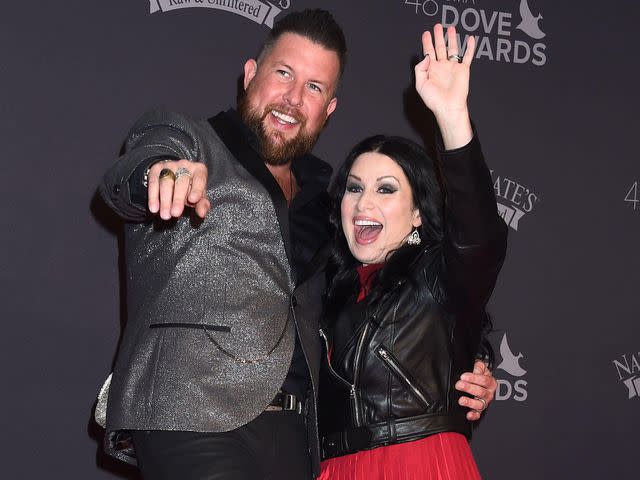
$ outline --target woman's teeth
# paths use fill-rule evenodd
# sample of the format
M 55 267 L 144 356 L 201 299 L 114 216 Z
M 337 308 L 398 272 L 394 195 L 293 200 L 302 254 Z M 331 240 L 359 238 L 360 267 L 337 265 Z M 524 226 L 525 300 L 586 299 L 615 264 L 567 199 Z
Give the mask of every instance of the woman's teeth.
M 355 220 L 354 223 L 357 226 L 377 226 L 381 227 L 382 225 L 378 222 L 373 221 L 369 220 Z

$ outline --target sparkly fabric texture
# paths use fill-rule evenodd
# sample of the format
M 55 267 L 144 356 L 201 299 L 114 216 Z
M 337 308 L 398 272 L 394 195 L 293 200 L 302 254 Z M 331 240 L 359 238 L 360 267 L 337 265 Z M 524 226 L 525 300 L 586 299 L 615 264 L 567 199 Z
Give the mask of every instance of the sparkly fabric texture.
M 468 443 L 464 436 L 457 433 L 445 432 L 410 442 L 381 447 L 327 460 L 321 463 L 321 474 L 318 480 L 477 480 L 481 478 Z
M 109 393 L 107 431 L 142 429 L 194 431 L 227 431 L 250 422 L 269 404 L 287 374 L 294 347 L 294 323 L 289 318 L 289 298 L 294 286 L 292 274 L 272 200 L 265 187 L 238 163 L 206 122 L 194 122 L 178 115 L 153 113 L 140 121 L 138 130 L 148 133 L 153 141 L 169 142 L 181 158 L 198 159 L 206 163 L 209 170 L 207 192 L 212 208 L 204 221 L 187 216 L 175 220 L 125 224 L 125 245 L 128 318 Z M 134 151 L 125 155 L 107 178 L 125 178 L 116 171 L 130 171 L 139 160 Z M 153 148 L 142 135 L 138 141 L 153 155 Z M 110 200 L 118 211 L 119 196 Z M 184 324 L 185 328 L 170 327 L 174 323 Z M 225 329 L 212 329 L 205 331 L 207 325 Z M 111 191 L 108 184 L 102 191 Z
M 99 392 L 97 399 L 96 406 L 94 412 L 94 419 L 98 425 L 104 428 L 106 427 L 106 421 L 107 403 L 109 390 L 112 377 L 112 374 L 109 374 L 107 378 L 103 384 Z

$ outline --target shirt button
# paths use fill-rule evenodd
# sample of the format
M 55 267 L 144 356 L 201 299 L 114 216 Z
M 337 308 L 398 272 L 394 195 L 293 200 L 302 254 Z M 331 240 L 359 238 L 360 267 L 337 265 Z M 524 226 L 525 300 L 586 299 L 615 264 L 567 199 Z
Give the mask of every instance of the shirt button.
M 121 189 L 120 184 L 115 184 L 112 189 L 112 192 L 117 195 L 120 191 Z

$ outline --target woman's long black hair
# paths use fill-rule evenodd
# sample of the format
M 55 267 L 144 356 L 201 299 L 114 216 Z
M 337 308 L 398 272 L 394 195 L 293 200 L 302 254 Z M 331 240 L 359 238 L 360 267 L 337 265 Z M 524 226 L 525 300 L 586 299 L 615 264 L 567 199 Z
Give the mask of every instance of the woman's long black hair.
M 374 287 L 367 298 L 368 304 L 373 307 L 384 304 L 389 298 L 395 286 L 402 284 L 404 288 L 411 288 L 417 301 L 425 285 L 415 284 L 416 269 L 423 268 L 424 264 L 421 260 L 430 247 L 436 247 L 441 244 L 444 234 L 444 200 L 438 166 L 422 147 L 409 139 L 395 136 L 375 135 L 360 142 L 351 151 L 339 169 L 330 190 L 332 205 L 330 221 L 333 232 L 333 246 L 327 264 L 327 274 L 329 282 L 326 294 L 326 321 L 330 323 L 335 320 L 337 314 L 349 299 L 356 295 L 360 287 L 356 267 L 360 264 L 351 254 L 342 228 L 341 217 L 341 204 L 346 188 L 348 176 L 356 159 L 364 153 L 375 152 L 388 156 L 398 164 L 407 178 L 412 191 L 413 206 L 419 210 L 422 223 L 417 229 L 422 241 L 420 247 L 404 244 L 390 254 L 374 283 Z M 491 321 L 488 315 L 484 313 L 482 323 L 483 330 L 481 352 L 489 360 L 493 361 L 493 351 L 485 336 L 491 330 Z

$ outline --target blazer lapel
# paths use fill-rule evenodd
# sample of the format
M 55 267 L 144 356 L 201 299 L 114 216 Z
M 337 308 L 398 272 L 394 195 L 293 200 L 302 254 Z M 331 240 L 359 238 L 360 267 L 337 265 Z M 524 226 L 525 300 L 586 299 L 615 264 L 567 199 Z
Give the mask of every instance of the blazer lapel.
M 295 270 L 291 253 L 291 243 L 289 221 L 289 212 L 286 199 L 279 186 L 259 155 L 251 146 L 241 131 L 233 125 L 226 112 L 221 112 L 208 120 L 214 130 L 238 162 L 262 184 L 269 194 L 274 206 L 286 253 L 291 269 L 292 274 L 295 278 Z

